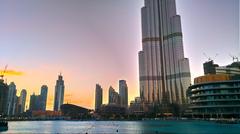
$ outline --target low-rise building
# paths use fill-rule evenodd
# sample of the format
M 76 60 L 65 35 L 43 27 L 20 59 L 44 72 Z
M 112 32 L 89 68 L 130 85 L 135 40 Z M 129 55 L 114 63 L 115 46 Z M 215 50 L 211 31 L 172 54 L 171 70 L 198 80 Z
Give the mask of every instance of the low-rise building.
M 118 119 L 126 115 L 126 108 L 121 106 L 117 104 L 106 104 L 108 105 L 103 105 L 101 106 L 99 114 L 100 114 L 102 118 L 113 119 Z
M 139 114 L 143 114 L 144 113 L 143 106 L 142 102 L 140 97 L 136 97 L 135 100 L 130 102 L 129 113 L 130 114 L 134 114 L 138 115 Z
M 92 110 L 86 108 L 71 104 L 62 104 L 60 108 L 63 116 L 66 117 L 70 117 L 70 119 L 79 119 L 77 120 L 87 119 L 91 118 L 91 112 Z
M 209 73 L 194 79 L 194 85 L 190 86 L 188 90 L 187 94 L 189 98 L 190 106 L 192 116 L 194 116 L 206 118 L 217 118 L 224 117 L 222 118 L 240 117 L 240 74 L 238 73 L 240 70 L 240 62 L 235 62 L 230 65 L 222 67 L 217 66 L 216 68 L 215 66 L 216 71 L 204 71 L 207 72 L 215 72 L 213 73 Z M 225 71 L 219 71 L 219 68 L 225 68 Z M 230 72 L 228 71 L 226 70 L 230 70 Z

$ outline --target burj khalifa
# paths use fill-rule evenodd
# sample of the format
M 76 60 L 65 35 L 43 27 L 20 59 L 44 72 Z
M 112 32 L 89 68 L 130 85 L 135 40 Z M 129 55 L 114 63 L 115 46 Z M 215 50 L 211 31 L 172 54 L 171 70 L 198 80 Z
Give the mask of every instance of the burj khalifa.
M 184 104 L 186 101 L 186 91 L 191 82 L 190 70 L 189 65 L 189 59 L 184 57 L 183 40 L 183 35 L 181 25 L 181 20 L 180 16 L 176 12 L 176 0 L 145 0 L 145 6 L 141 8 L 142 20 L 142 51 L 139 52 L 139 68 L 140 90 L 140 96 L 143 101 L 149 104 Z

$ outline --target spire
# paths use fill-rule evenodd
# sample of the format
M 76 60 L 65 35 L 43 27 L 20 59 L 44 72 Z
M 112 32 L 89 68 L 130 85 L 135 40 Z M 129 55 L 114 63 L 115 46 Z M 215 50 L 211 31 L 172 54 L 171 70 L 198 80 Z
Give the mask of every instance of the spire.
M 62 72 L 60 72 L 58 76 L 58 79 L 61 80 L 63 79 Z

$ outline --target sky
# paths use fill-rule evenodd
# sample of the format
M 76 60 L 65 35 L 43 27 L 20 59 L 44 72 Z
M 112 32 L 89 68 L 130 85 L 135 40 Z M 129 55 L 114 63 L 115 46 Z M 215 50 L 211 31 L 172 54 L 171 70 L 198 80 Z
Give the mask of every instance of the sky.
M 118 91 L 118 82 L 121 78 L 126 80 L 129 88 L 129 102 L 139 95 L 138 76 L 138 52 L 141 48 L 141 8 L 144 4 L 144 0 L 50 0 L 41 0 L 37 1 L 27 0 L 1 0 L 0 5 L 0 45 L 1 49 L 0 58 L 0 69 L 4 69 L 4 65 L 8 65 L 8 69 L 11 73 L 7 73 L 7 83 L 14 81 L 17 86 L 18 96 L 22 89 L 27 89 L 27 103 L 32 93 L 39 94 L 41 85 L 47 84 L 49 89 L 48 94 L 47 109 L 52 110 L 53 104 L 55 83 L 59 73 L 63 73 L 63 78 L 65 82 L 65 103 L 71 103 L 89 108 L 94 108 L 94 93 L 97 82 L 102 86 L 104 94 L 103 102 L 107 104 L 108 98 L 108 90 L 111 85 Z M 226 65 L 232 62 L 230 54 L 240 57 L 239 24 L 239 0 L 177 0 L 177 11 L 180 16 L 181 14 L 184 43 L 185 57 L 190 58 L 190 63 L 192 78 L 196 77 L 203 74 L 202 63 L 208 60 L 203 53 L 215 60 L 215 62 L 221 65 Z

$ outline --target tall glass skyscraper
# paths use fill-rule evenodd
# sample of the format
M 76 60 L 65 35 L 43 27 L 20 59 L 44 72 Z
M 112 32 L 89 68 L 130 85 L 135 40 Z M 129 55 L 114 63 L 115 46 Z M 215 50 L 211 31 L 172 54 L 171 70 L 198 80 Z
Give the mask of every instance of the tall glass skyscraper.
M 25 110 L 25 106 L 27 93 L 26 89 L 22 89 L 20 96 L 20 102 L 19 102 L 21 106 L 20 113 L 23 113 Z
M 119 80 L 119 88 L 120 102 L 122 103 L 120 103 L 122 107 L 128 108 L 128 88 L 127 84 L 125 80 Z
M 29 110 L 32 111 L 39 111 L 40 109 L 40 102 L 39 104 L 40 100 L 40 96 L 39 95 L 35 95 L 35 93 L 33 93 L 30 97 Z
M 31 94 L 30 101 L 30 105 L 29 107 L 30 111 L 46 111 L 47 97 L 48 91 L 48 87 L 45 85 L 44 84 L 41 88 L 41 94 L 39 95 L 35 95 L 35 94 L 34 92 L 32 96 Z
M 17 101 L 16 92 L 17 94 L 16 86 L 14 82 L 12 82 L 9 84 L 8 99 L 7 114 L 10 115 L 14 115 L 15 114 L 15 110 L 17 105 Z
M 174 103 L 177 104 L 181 104 L 185 102 L 186 94 L 186 90 L 190 84 L 191 79 L 190 75 L 189 60 L 184 57 L 183 41 L 183 37 L 181 25 L 181 20 L 180 16 L 176 14 L 176 4 L 175 0 L 145 0 L 145 6 L 141 9 L 142 19 L 142 51 L 139 52 L 139 65 L 140 87 L 140 95 L 142 100 L 147 103 L 152 104 L 170 104 Z
M 109 91 L 109 104 L 113 104 L 120 105 L 120 96 L 119 95 L 112 86 L 110 86 Z
M 102 99 L 103 95 L 103 91 L 102 87 L 98 84 L 96 84 L 95 95 L 95 110 L 101 109 L 99 108 L 101 107 L 103 98 Z
M 48 89 L 47 85 L 43 85 L 41 88 L 40 101 L 40 108 L 42 111 L 46 111 L 46 107 L 47 99 Z
M 65 86 L 64 85 L 64 81 L 62 76 L 61 73 L 58 77 L 58 80 L 56 82 L 55 91 L 54 106 L 54 111 L 60 111 L 60 106 L 63 104 L 64 100 L 64 90 Z

